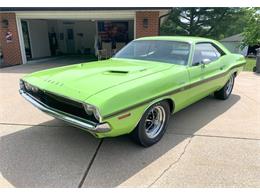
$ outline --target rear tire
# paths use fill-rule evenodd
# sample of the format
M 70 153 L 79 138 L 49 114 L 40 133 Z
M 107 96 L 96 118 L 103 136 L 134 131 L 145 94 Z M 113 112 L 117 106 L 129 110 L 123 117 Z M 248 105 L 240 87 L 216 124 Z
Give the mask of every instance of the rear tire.
M 215 98 L 219 99 L 224 100 L 228 99 L 232 92 L 234 84 L 235 79 L 235 75 L 233 73 L 230 78 L 223 88 L 221 88 L 218 92 L 217 90 L 214 94 Z
M 167 101 L 162 101 L 152 105 L 149 109 L 146 110 L 137 126 L 132 133 L 132 137 L 134 141 L 141 145 L 145 147 L 148 147 L 156 143 L 161 139 L 165 132 L 167 127 L 170 115 L 170 107 Z

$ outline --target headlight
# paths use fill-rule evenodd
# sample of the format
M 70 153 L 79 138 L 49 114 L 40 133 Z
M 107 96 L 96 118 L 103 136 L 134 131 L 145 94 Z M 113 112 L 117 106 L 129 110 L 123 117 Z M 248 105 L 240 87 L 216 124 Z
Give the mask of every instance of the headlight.
M 27 91 L 31 91 L 32 89 L 31 85 L 29 83 L 25 82 L 24 81 L 25 88 Z
M 85 104 L 83 105 L 85 110 L 88 115 L 92 115 L 92 113 L 99 122 L 101 120 L 101 116 L 98 110 L 95 106 L 89 104 Z
M 38 88 L 33 86 L 31 86 L 31 90 L 35 93 L 39 92 L 38 91 Z
M 34 86 L 33 86 L 28 83 L 24 81 L 20 80 L 20 88 L 22 89 L 26 89 L 27 92 L 33 91 L 31 92 L 37 93 L 38 92 L 38 88 Z

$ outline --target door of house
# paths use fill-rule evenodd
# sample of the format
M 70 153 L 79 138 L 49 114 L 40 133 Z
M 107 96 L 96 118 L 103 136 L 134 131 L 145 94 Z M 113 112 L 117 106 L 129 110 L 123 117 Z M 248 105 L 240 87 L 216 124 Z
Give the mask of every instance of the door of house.
M 23 36 L 24 42 L 24 44 L 26 55 L 27 60 L 31 59 L 32 57 L 30 42 L 29 30 L 28 29 L 28 22 L 26 21 L 21 21 L 22 29 Z
M 75 47 L 74 34 L 74 30 L 71 28 L 67 28 L 66 31 L 66 40 L 67 52 L 68 54 L 72 54 L 75 53 Z

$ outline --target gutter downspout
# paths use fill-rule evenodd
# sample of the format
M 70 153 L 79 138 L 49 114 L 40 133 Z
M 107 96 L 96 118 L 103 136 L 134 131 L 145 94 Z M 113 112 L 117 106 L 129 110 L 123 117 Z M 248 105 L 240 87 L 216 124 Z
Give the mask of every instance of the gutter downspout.
M 170 9 L 172 10 L 168 13 L 163 15 L 158 18 L 159 22 L 158 29 L 158 34 L 160 37 L 160 29 L 161 23 L 161 19 L 169 15 L 173 12 L 173 8 Z

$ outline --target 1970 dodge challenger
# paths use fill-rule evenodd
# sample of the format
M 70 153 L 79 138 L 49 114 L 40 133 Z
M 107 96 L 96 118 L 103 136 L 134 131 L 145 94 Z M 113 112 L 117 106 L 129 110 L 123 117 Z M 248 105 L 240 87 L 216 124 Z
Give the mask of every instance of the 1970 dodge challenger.
M 235 78 L 242 69 L 246 61 L 242 55 L 230 53 L 225 47 L 218 42 L 210 39 L 195 37 L 162 37 L 147 37 L 138 39 L 131 42 L 110 59 L 101 61 L 77 64 L 40 71 L 26 76 L 20 80 L 20 94 L 35 106 L 47 114 L 70 123 L 75 126 L 88 131 L 98 138 L 117 136 L 130 133 L 137 142 L 146 147 L 158 142 L 162 137 L 166 130 L 170 115 L 207 96 L 214 93 L 216 98 L 224 100 L 228 98 L 232 91 Z

